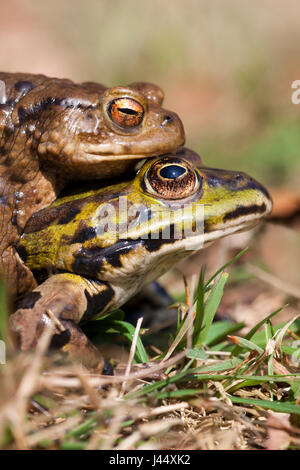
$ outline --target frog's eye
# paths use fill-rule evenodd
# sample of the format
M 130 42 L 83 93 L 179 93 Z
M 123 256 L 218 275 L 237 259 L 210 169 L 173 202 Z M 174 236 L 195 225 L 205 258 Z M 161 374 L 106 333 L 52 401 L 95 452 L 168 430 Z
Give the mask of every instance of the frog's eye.
M 123 128 L 132 128 L 136 127 L 140 125 L 143 119 L 144 115 L 144 109 L 142 105 L 137 101 L 131 98 L 127 97 L 121 97 L 115 99 L 109 103 L 108 108 L 108 113 L 112 121 L 117 125 Z
M 160 169 L 159 172 L 160 177 L 165 180 L 175 180 L 181 177 L 185 174 L 187 173 L 187 169 L 183 166 L 176 164 L 167 164 Z
M 147 191 L 151 193 L 159 196 L 165 199 L 182 199 L 192 195 L 199 189 L 200 183 L 200 177 L 188 162 L 180 159 L 161 158 L 152 165 L 147 172 L 144 179 Z

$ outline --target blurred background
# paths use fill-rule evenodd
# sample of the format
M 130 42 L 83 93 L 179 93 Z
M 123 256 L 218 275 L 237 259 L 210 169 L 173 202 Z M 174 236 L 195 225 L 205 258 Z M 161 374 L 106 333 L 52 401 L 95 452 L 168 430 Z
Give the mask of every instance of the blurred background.
M 166 93 L 165 106 L 177 112 L 183 121 L 186 131 L 187 145 L 200 153 L 207 165 L 246 171 L 270 188 L 276 199 L 276 210 L 289 213 L 291 203 L 299 211 L 300 153 L 300 134 L 299 129 L 300 105 L 291 104 L 292 82 L 300 78 L 300 30 L 299 26 L 300 4 L 298 0 L 254 0 L 247 2 L 236 0 L 173 0 L 168 2 L 131 0 L 53 0 L 49 1 L 29 0 L 1 0 L 0 35 L 1 46 L 0 67 L 2 71 L 41 73 L 51 76 L 71 78 L 75 81 L 96 81 L 111 86 L 142 80 L 156 82 Z M 228 252 L 251 246 L 245 261 L 255 262 L 270 272 L 279 283 L 276 288 L 272 283 L 259 280 L 248 271 L 235 276 L 236 281 L 249 277 L 246 297 L 235 298 L 236 291 L 224 305 L 224 312 L 230 311 L 238 305 L 244 320 L 248 313 L 247 307 L 253 309 L 258 302 L 257 309 L 262 317 L 289 299 L 293 307 L 300 299 L 300 253 L 299 232 L 286 226 L 269 225 L 251 239 L 242 236 L 231 241 L 225 240 L 219 247 L 208 250 L 204 260 L 212 271 L 228 258 Z M 178 274 L 198 272 L 203 259 L 203 254 L 178 267 L 174 276 L 168 279 L 174 290 L 178 290 Z

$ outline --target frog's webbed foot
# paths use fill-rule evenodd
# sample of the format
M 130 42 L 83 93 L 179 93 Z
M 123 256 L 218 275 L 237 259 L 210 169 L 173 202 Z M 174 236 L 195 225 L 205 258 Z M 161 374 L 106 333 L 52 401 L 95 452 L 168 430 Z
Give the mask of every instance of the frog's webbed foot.
M 22 350 L 29 350 L 34 348 L 45 326 L 51 324 L 54 332 L 51 342 L 50 348 L 59 349 L 72 357 L 75 357 L 90 368 L 102 370 L 103 364 L 103 358 L 97 349 L 88 339 L 78 325 L 83 317 L 87 319 L 104 309 L 112 299 L 111 289 L 107 284 L 96 281 L 91 281 L 76 275 L 66 273 L 53 275 L 21 301 L 18 309 L 10 318 L 10 328 L 15 345 Z

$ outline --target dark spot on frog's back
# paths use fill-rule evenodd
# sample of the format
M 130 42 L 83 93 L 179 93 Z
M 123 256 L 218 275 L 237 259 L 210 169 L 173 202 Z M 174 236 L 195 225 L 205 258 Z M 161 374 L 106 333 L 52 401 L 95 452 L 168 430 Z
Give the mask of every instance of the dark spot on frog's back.
M 40 231 L 55 223 L 55 224 L 59 225 L 63 225 L 68 223 L 80 213 L 80 208 L 76 206 L 72 205 L 65 205 L 42 210 L 35 213 L 30 219 L 27 224 L 25 228 L 24 233 L 32 233 Z
M 163 245 L 174 243 L 174 240 L 170 234 L 170 239 L 137 239 L 135 240 L 131 239 L 121 240 L 109 247 L 103 248 L 99 247 L 91 248 L 92 249 L 81 248 L 74 256 L 75 259 L 72 266 L 72 272 L 89 276 L 97 277 L 102 272 L 106 270 L 106 263 L 112 267 L 118 269 L 123 267 L 124 263 L 126 263 L 126 255 L 130 255 L 132 253 L 139 247 L 144 247 L 150 252 L 158 251 Z M 170 231 L 172 235 L 172 225 Z
M 58 224 L 61 225 L 67 224 L 68 223 L 79 214 L 81 210 L 80 207 L 78 207 L 74 205 L 67 206 L 63 205 L 65 206 L 58 207 L 56 208 L 60 210 L 60 216 L 58 220 Z
M 96 237 L 96 232 L 95 228 L 91 227 L 81 227 L 83 228 L 78 228 L 80 229 L 76 231 L 73 238 L 72 237 L 71 243 L 83 243 L 87 241 Z
M 101 271 L 105 262 L 109 263 L 113 268 L 120 268 L 123 266 L 121 257 L 131 252 L 136 245 L 140 245 L 144 242 L 140 240 L 119 240 L 117 243 L 110 247 L 103 248 L 97 247 L 90 249 L 82 248 L 75 255 L 75 259 L 72 266 L 72 271 L 81 274 L 89 276 L 97 276 Z

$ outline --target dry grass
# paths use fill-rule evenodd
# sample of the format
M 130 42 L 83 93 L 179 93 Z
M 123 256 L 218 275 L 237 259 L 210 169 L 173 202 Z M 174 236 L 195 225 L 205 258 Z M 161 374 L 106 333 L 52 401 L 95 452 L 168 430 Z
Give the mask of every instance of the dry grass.
M 274 331 L 269 319 L 264 321 L 265 340 L 259 332 L 247 336 L 249 344 L 244 339 L 229 332 L 227 322 L 223 326 L 223 337 L 213 343 L 206 339 L 202 345 L 194 343 L 199 309 L 193 300 L 191 285 L 187 291 L 190 306 L 181 303 L 181 324 L 176 335 L 165 352 L 143 364 L 133 363 L 140 330 L 140 323 L 136 329 L 127 363 L 116 365 L 113 376 L 93 374 L 83 367 L 46 354 L 50 331 L 45 330 L 35 353 L 10 354 L 7 364 L 0 369 L 1 396 L 0 401 L 0 442 L 3 449 L 156 449 L 271 449 L 300 448 L 300 430 L 299 425 L 300 403 L 299 388 L 300 376 L 299 369 L 291 359 L 295 351 L 293 344 L 299 341 L 297 322 L 295 318 Z M 220 282 L 220 278 L 214 284 L 215 292 Z M 211 325 L 211 334 L 218 324 Z M 206 295 L 204 306 L 209 302 Z
M 233 404 L 228 398 L 221 382 L 208 380 L 205 389 L 200 388 L 191 400 L 145 398 L 142 403 L 138 398 L 120 399 L 121 384 L 125 377 L 119 377 L 119 385 L 113 378 L 93 376 L 78 365 L 57 367 L 47 361 L 47 367 L 37 371 L 33 366 L 40 362 L 40 355 L 28 355 L 22 354 L 3 369 L 1 382 L 6 384 L 1 395 L 0 424 L 0 434 L 3 448 L 10 449 L 137 449 L 246 449 L 271 448 L 275 433 L 280 429 L 282 436 L 277 448 L 285 448 L 292 445 L 300 447 L 300 429 L 291 425 L 282 414 L 266 411 L 261 408 Z M 130 392 L 136 391 L 143 385 L 157 379 L 157 372 L 153 373 L 150 368 L 141 372 L 130 388 Z M 269 399 L 269 386 L 263 386 L 241 391 L 236 395 L 249 398 Z M 181 368 L 182 361 L 178 361 L 174 374 Z M 38 395 L 39 404 L 28 399 Z M 162 376 L 167 367 L 167 362 L 161 372 Z M 108 385 L 98 387 L 103 381 Z M 281 388 L 274 391 L 279 395 Z

